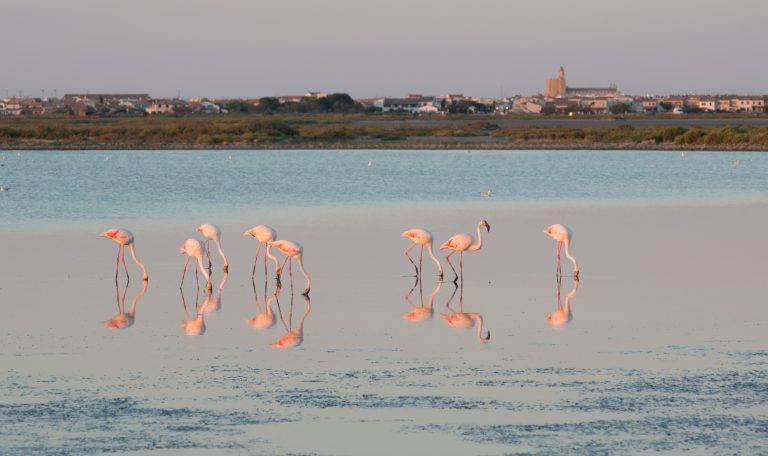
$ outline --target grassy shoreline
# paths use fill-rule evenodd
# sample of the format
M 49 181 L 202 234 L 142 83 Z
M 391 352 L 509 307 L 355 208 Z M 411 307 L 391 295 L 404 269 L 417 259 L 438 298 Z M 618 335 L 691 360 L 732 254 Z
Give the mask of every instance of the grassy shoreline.
M 569 119 L 547 118 L 554 120 L 551 126 L 541 126 L 542 119 L 521 118 L 522 125 L 507 126 L 508 118 L 412 118 L 399 116 L 324 115 L 304 116 L 208 116 L 74 119 L 70 118 L 0 118 L 0 150 L 18 150 L 221 149 L 515 149 L 708 150 L 768 151 L 768 124 L 739 124 L 740 118 L 731 117 L 720 126 L 710 117 L 692 118 L 687 126 L 672 125 L 681 118 L 659 118 L 656 125 L 632 125 L 622 119 L 605 118 L 594 121 L 596 126 L 568 125 Z M 706 119 L 708 125 L 695 125 L 697 119 Z M 755 120 L 753 115 L 742 120 Z

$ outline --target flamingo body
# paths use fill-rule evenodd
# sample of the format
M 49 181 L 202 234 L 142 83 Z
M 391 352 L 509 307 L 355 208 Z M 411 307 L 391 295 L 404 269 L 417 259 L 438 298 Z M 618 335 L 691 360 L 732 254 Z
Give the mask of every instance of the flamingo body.
M 221 247 L 221 229 L 217 225 L 209 224 L 202 224 L 197 229 L 203 236 L 208 244 L 213 240 L 216 245 L 222 259 L 224 272 L 228 272 L 228 264 L 227 259 Z M 209 268 L 210 266 L 210 247 L 207 252 L 209 261 Z
M 569 246 L 573 236 L 572 230 L 566 226 L 561 224 L 553 224 L 544 230 L 544 233 L 557 241 L 557 273 L 561 275 L 560 255 L 563 244 L 565 245 L 565 251 L 566 255 L 573 264 L 574 272 L 574 276 L 578 277 L 579 269 L 576 259 L 571 255 Z
M 266 272 L 266 258 L 269 257 L 274 262 L 276 271 L 279 271 L 279 265 L 277 259 L 270 252 L 270 246 L 268 243 L 275 240 L 277 235 L 275 230 L 271 227 L 267 225 L 258 225 L 244 232 L 244 236 L 250 236 L 258 240 L 259 242 L 256 253 L 254 257 L 252 277 L 255 275 L 255 269 L 258 256 L 262 244 L 267 244 L 265 250 L 264 256 L 265 266 L 265 274 Z
M 307 283 L 305 291 L 301 294 L 308 295 L 311 285 L 311 281 L 303 266 L 303 248 L 298 242 L 287 240 L 268 241 L 268 245 L 276 248 L 283 253 L 286 257 L 281 268 L 279 270 L 278 275 L 281 274 L 286 262 L 295 259 L 299 265 Z
M 403 232 L 401 236 L 409 239 L 414 243 L 405 250 L 405 255 L 414 266 L 415 267 L 417 276 L 421 274 L 421 267 L 424 248 L 425 246 L 430 256 L 435 263 L 438 269 L 438 275 L 441 279 L 443 275 L 443 270 L 441 265 L 437 258 L 434 256 L 432 248 L 433 240 L 433 235 L 429 231 L 417 228 L 415 228 Z M 418 268 L 408 254 L 409 250 L 415 245 L 420 245 L 421 247 L 419 258 L 420 263 Z
M 121 252 L 123 259 L 123 264 L 125 267 L 124 248 L 126 245 L 130 247 L 132 257 L 134 261 L 143 271 L 143 280 L 148 280 L 148 275 L 146 267 L 137 258 L 135 254 L 134 237 L 130 231 L 118 228 L 114 228 L 98 234 L 100 236 L 110 239 L 118 245 L 117 261 L 115 278 L 117 279 Z M 127 276 L 129 275 L 126 267 L 125 271 Z
M 187 254 L 187 261 L 185 264 L 182 276 L 182 286 L 188 262 L 191 258 L 195 258 L 197 262 L 197 267 L 201 269 L 203 274 L 206 279 L 209 290 L 212 287 L 208 273 L 203 265 L 202 260 L 203 253 L 206 251 L 205 247 L 199 239 L 193 238 L 189 238 L 184 242 L 180 248 L 180 254 Z
M 446 258 L 455 275 L 454 283 L 458 280 L 459 276 L 456 272 L 455 269 L 450 261 L 450 256 L 458 251 L 460 254 L 460 266 L 461 276 L 463 280 L 463 251 L 476 251 L 481 249 L 483 243 L 481 227 L 485 227 L 488 232 L 490 231 L 490 226 L 486 220 L 481 220 L 477 226 L 477 243 L 471 234 L 463 233 L 454 235 L 441 245 L 440 250 L 453 250 Z

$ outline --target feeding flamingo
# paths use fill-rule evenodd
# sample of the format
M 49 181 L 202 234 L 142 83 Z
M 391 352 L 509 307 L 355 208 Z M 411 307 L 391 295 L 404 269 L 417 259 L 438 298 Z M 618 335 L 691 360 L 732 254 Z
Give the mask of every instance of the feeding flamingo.
M 490 226 L 486 220 L 481 220 L 477 226 L 477 243 L 474 242 L 474 238 L 470 234 L 462 233 L 454 235 L 443 244 L 440 248 L 440 250 L 449 249 L 454 250 L 446 256 L 446 258 L 455 275 L 454 283 L 458 280 L 459 276 L 456 272 L 455 269 L 450 261 L 450 258 L 457 250 L 460 254 L 460 269 L 462 281 L 463 281 L 463 251 L 476 251 L 480 249 L 483 243 L 482 236 L 481 227 L 485 227 L 489 233 L 490 229 Z
M 306 296 L 310 293 L 311 281 L 303 266 L 303 247 L 299 244 L 293 241 L 285 240 L 279 240 L 277 241 L 269 241 L 267 245 L 275 247 L 283 253 L 286 257 L 282 265 L 278 270 L 278 278 L 281 274 L 286 262 L 289 262 L 289 272 L 292 281 L 291 260 L 295 258 L 306 280 L 306 288 L 302 294 Z
M 416 228 L 405 231 L 401 235 L 409 239 L 413 242 L 405 251 L 404 254 L 414 266 L 417 276 L 421 275 L 423 253 L 425 245 L 430 256 L 437 266 L 438 270 L 438 278 L 442 280 L 443 274 L 443 270 L 441 265 L 437 258 L 434 256 L 432 248 L 433 236 L 429 231 L 421 229 Z M 409 251 L 416 245 L 421 245 L 418 268 L 409 255 Z
M 197 278 L 198 265 L 206 279 L 208 290 L 212 289 L 212 287 L 208 273 L 202 263 L 202 256 L 205 249 L 204 245 L 199 239 L 193 238 L 188 238 L 180 248 L 180 253 L 188 255 L 185 263 L 182 275 L 180 289 L 183 285 L 187 266 L 192 257 L 196 258 L 197 262 L 195 273 Z
M 244 236 L 250 236 L 257 239 L 259 242 L 254 258 L 253 265 L 252 278 L 255 274 L 255 269 L 257 260 L 262 244 L 267 244 L 264 253 L 264 257 L 265 275 L 266 273 L 266 258 L 268 257 L 274 261 L 276 271 L 279 271 L 279 265 L 277 259 L 270 252 L 270 246 L 268 243 L 275 240 L 276 236 L 276 232 L 272 227 L 265 225 L 258 225 L 244 232 Z
M 204 237 L 206 241 L 206 252 L 209 262 L 209 272 L 211 267 L 210 248 L 210 240 L 214 241 L 217 247 L 223 262 L 223 271 L 228 273 L 228 263 L 221 246 L 220 240 L 221 238 L 221 230 L 217 225 L 209 224 L 202 224 L 197 229 Z
M 474 312 L 463 313 L 463 284 L 461 285 L 460 298 L 460 308 L 458 313 L 449 307 L 451 302 L 454 299 L 458 286 L 454 284 L 456 286 L 450 298 L 446 304 L 446 308 L 452 312 L 449 314 L 445 314 L 441 313 L 441 317 L 452 327 L 462 329 L 467 329 L 471 328 L 477 323 L 478 327 L 477 336 L 478 340 L 482 343 L 487 343 L 490 338 L 490 331 L 487 331 L 486 336 L 482 336 L 483 320 L 481 314 Z
M 117 280 L 120 258 L 122 253 L 122 260 L 126 275 L 129 280 L 129 278 L 124 256 L 124 249 L 127 244 L 130 249 L 132 258 L 143 271 L 143 280 L 148 280 L 148 276 L 146 268 L 137 258 L 135 254 L 134 241 L 134 237 L 130 231 L 116 228 L 101 232 L 99 236 L 108 238 L 118 244 L 118 248 L 116 262 L 116 267 L 115 280 Z
M 574 276 L 578 278 L 579 270 L 577 262 L 575 259 L 570 253 L 569 247 L 573 234 L 571 229 L 561 224 L 554 224 L 545 229 L 544 233 L 557 241 L 557 274 L 562 275 L 561 268 L 560 256 L 563 244 L 565 244 L 565 254 L 573 264 L 574 272 Z

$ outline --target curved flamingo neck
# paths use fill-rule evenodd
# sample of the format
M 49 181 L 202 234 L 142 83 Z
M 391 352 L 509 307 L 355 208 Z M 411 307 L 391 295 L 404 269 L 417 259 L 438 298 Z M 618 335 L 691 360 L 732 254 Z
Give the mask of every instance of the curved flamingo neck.
M 578 265 L 576 259 L 570 254 L 569 245 L 570 241 L 567 237 L 564 242 L 565 246 L 565 253 L 566 255 L 573 264 L 574 270 L 574 274 L 578 274 L 579 270 Z
M 134 244 L 132 243 L 130 244 L 129 245 L 130 249 L 132 258 L 137 265 L 139 265 L 143 272 L 143 279 L 147 281 L 148 277 L 147 270 L 143 263 L 140 262 L 137 258 L 135 254 Z
M 208 274 L 207 270 L 204 266 L 202 260 L 202 255 L 195 255 L 196 259 L 199 267 L 200 267 L 202 273 L 206 279 L 207 284 L 210 286 L 210 278 Z
M 438 268 L 439 275 L 443 276 L 443 270 L 441 265 L 439 261 L 435 256 L 433 253 L 432 246 L 432 242 L 430 241 L 427 245 L 427 249 L 430 256 L 435 263 Z
M 228 264 L 226 257 L 222 249 L 221 244 L 218 238 L 214 238 L 214 241 L 220 254 L 221 255 L 224 266 L 227 266 Z
M 482 223 L 477 224 L 477 242 L 474 244 L 470 245 L 467 249 L 469 251 L 475 251 L 479 250 L 482 246 L 483 241 L 482 238 L 482 230 L 481 232 Z

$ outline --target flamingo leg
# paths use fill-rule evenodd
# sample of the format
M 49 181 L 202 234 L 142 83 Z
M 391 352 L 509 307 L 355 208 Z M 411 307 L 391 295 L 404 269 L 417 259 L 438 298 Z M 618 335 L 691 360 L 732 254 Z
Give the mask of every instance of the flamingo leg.
M 125 246 L 121 244 L 122 260 L 127 280 L 130 280 L 128 273 L 126 264 L 125 259 L 125 254 L 124 249 L 125 251 Z
M 413 243 L 405 250 L 404 254 L 412 264 L 414 266 L 417 277 L 419 273 L 419 269 L 409 255 L 409 251 L 417 244 Z
M 559 276 L 562 274 L 561 269 L 561 257 L 562 241 L 558 241 L 557 246 L 556 264 L 557 266 L 557 275 Z
M 291 302 L 292 304 L 293 295 L 293 289 L 292 268 L 292 257 L 288 256 L 287 259 L 290 259 L 288 263 L 289 271 L 289 276 L 291 292 Z M 292 314 L 292 305 L 291 306 L 291 316 Z M 289 321 L 291 317 L 289 317 Z
M 423 257 L 424 245 L 421 245 L 420 251 L 419 262 L 419 275 L 422 273 L 423 269 Z
M 118 245 L 117 252 L 116 262 L 115 281 L 117 285 L 118 278 L 119 264 L 121 247 L 122 246 Z
M 183 286 L 183 283 L 185 278 L 185 274 L 187 269 L 188 262 L 189 264 L 190 257 L 187 257 L 187 259 L 184 266 L 181 279 L 180 290 Z M 182 295 L 183 297 L 183 294 Z
M 207 240 L 206 243 L 206 253 L 209 264 L 208 263 L 209 276 L 212 272 L 212 265 L 210 251 L 210 240 Z
M 457 283 L 458 279 L 458 275 L 453 265 L 450 261 L 450 257 L 455 253 L 455 250 L 454 250 L 446 256 L 446 260 L 451 267 L 451 268 L 454 273 L 455 277 L 453 282 L 456 283 Z
M 286 256 L 286 257 L 283 263 L 278 270 L 277 273 L 278 279 L 282 272 L 284 267 L 287 261 L 291 258 L 290 256 Z
M 460 274 L 461 278 L 462 290 L 463 292 L 463 251 L 464 250 L 460 251 Z
M 263 243 L 259 242 L 256 253 L 255 254 L 253 262 L 252 278 L 252 280 L 255 275 L 255 269 L 259 253 L 262 244 Z
M 263 255 L 264 270 L 265 282 L 265 289 L 266 287 L 267 267 L 267 262 L 266 264 L 267 256 L 267 248 L 265 247 Z M 266 296 L 265 299 L 266 301 Z

